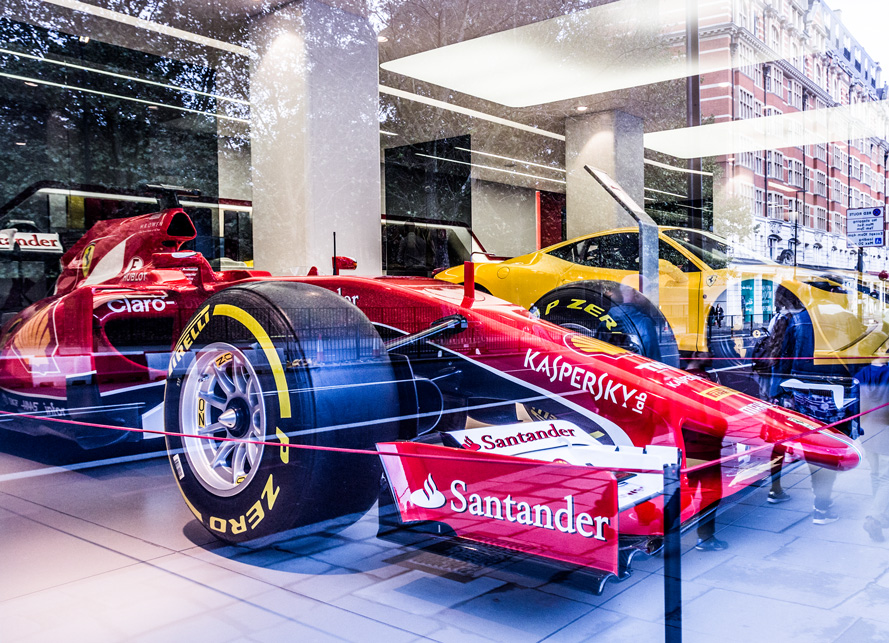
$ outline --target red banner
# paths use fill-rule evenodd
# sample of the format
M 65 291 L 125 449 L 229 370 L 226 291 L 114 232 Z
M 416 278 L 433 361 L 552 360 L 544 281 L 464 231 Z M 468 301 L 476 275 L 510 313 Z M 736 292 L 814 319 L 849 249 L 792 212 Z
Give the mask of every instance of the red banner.
M 435 521 L 447 524 L 461 537 L 522 552 L 616 573 L 618 563 L 617 522 L 618 518 L 617 485 L 614 475 L 604 470 L 550 463 L 410 442 L 391 442 L 376 445 L 381 454 L 458 456 L 461 461 L 380 455 L 403 521 Z

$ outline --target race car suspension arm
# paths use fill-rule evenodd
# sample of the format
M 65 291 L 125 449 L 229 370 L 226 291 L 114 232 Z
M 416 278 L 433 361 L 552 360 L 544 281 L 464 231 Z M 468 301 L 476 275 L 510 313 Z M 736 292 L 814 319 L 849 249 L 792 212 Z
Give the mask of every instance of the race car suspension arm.
M 432 323 L 428 329 L 412 334 L 396 338 L 385 342 L 387 353 L 418 342 L 427 340 L 431 338 L 445 333 L 452 334 L 464 331 L 468 328 L 468 322 L 466 318 L 460 314 L 456 314 L 439 319 Z

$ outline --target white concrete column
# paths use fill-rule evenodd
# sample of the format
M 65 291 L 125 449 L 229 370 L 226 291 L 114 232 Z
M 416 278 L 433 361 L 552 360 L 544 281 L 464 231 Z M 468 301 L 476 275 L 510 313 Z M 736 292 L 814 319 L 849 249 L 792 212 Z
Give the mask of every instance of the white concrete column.
M 621 111 L 614 110 L 566 118 L 566 217 L 567 237 L 571 238 L 617 227 L 634 226 L 635 222 L 599 185 L 583 167 L 587 164 L 602 169 L 618 182 L 639 205 L 644 208 L 643 123 L 641 119 Z
M 358 270 L 351 274 L 381 274 L 378 94 L 378 48 L 376 37 L 367 20 L 313 0 L 304 0 L 285 6 L 251 24 L 251 38 L 257 55 L 251 66 L 251 145 L 254 215 L 254 251 L 257 267 L 282 275 L 300 274 L 313 265 L 323 274 L 331 274 L 332 232 L 337 232 L 337 253 L 357 258 Z

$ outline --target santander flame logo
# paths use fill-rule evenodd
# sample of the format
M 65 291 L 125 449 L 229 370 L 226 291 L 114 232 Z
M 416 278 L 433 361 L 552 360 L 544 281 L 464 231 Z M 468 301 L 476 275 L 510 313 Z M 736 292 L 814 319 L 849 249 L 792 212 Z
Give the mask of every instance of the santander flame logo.
M 436 509 L 444 506 L 446 499 L 443 493 L 439 491 L 430 473 L 423 485 L 423 489 L 420 489 L 411 493 L 410 500 L 416 506 L 429 509 Z
M 466 449 L 472 451 L 477 451 L 481 449 L 481 445 L 478 444 L 471 440 L 471 438 L 467 436 L 463 441 L 462 446 Z

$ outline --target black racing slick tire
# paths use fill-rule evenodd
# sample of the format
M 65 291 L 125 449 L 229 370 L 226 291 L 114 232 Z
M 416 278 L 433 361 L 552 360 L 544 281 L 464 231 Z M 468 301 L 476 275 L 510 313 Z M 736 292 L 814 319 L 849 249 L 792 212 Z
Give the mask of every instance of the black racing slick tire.
M 361 516 L 374 504 L 380 492 L 381 464 L 375 453 L 356 454 L 286 446 L 330 447 L 374 451 L 376 443 L 398 437 L 398 395 L 392 366 L 378 333 L 358 308 L 328 290 L 301 283 L 260 282 L 228 288 L 207 300 L 189 321 L 172 353 L 164 403 L 168 453 L 173 472 L 186 503 L 197 518 L 214 536 L 233 543 L 262 538 L 287 530 L 334 521 L 340 527 Z
M 553 290 L 543 296 L 535 305 L 540 318 L 678 368 L 679 364 L 678 346 L 670 326 L 660 310 L 635 289 L 611 281 L 598 280 L 573 283 Z

